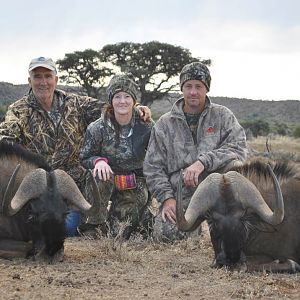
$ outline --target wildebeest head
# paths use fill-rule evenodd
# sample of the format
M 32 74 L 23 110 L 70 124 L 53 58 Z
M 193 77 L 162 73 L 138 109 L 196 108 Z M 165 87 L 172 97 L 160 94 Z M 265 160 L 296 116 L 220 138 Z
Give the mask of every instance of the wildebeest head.
M 43 191 L 36 197 L 31 198 L 29 194 L 29 201 L 24 203 L 24 209 L 28 209 L 27 221 L 30 228 L 31 238 L 33 241 L 34 248 L 31 254 L 36 258 L 41 258 L 43 259 L 52 258 L 58 255 L 57 260 L 62 259 L 63 248 L 65 237 L 65 218 L 68 212 L 68 207 L 57 187 L 57 179 L 53 173 L 46 173 L 46 184 Z M 20 205 L 20 210 L 22 209 Z
M 241 261 L 243 245 L 246 239 L 246 235 L 245 228 L 243 223 L 238 216 L 225 215 L 214 212 L 210 215 L 209 222 L 210 230 L 214 244 L 214 248 L 217 254 L 215 258 L 217 266 L 219 266 L 236 264 Z
M 39 168 L 32 171 L 25 176 L 12 199 L 8 196 L 11 194 L 10 188 L 14 185 L 14 178 L 17 174 L 17 170 L 12 177 L 5 193 L 6 197 L 3 200 L 5 213 L 11 216 L 17 215 L 23 208 L 27 212 L 21 215 L 27 218 L 23 221 L 28 224 L 28 239 L 33 240 L 33 251 L 32 255 L 38 258 L 44 258 L 48 257 L 53 258 L 59 254 L 63 255 L 63 247 L 65 236 L 65 218 L 68 212 L 69 206 L 73 207 L 81 211 L 87 211 L 92 207 L 85 199 L 72 178 L 67 173 L 62 170 L 56 170 L 51 173 Z M 61 259 L 59 257 L 54 259 Z
M 63 253 L 63 247 L 65 236 L 65 218 L 70 207 L 74 208 L 87 214 L 92 213 L 100 203 L 96 200 L 92 207 L 84 198 L 73 179 L 63 170 L 56 170 L 52 171 L 41 168 L 37 168 L 34 164 L 22 161 L 17 165 L 10 178 L 2 200 L 2 212 L 4 216 L 10 216 L 18 225 L 19 229 L 13 229 L 21 240 L 26 241 L 32 240 L 33 244 L 32 255 L 36 258 L 45 258 L 49 260 L 60 260 Z M 95 182 L 92 181 L 93 185 L 94 198 L 99 199 L 98 189 Z M 15 163 L 16 157 L 11 160 Z M 12 165 L 11 161 L 8 165 Z
M 206 219 L 210 227 L 210 232 L 215 254 L 216 266 L 234 266 L 245 261 L 245 257 L 243 250 L 248 237 L 249 225 L 249 219 L 257 215 L 264 222 L 273 225 L 281 223 L 284 217 L 284 208 L 283 199 L 279 183 L 271 167 L 268 164 L 267 169 L 271 177 L 273 185 L 275 189 L 275 204 L 272 211 L 266 203 L 261 194 L 254 184 L 247 178 L 238 172 L 234 171 L 230 171 L 225 174 L 214 173 L 210 175 L 200 184 L 192 197 L 185 214 L 182 205 L 182 181 L 178 183 L 176 212 L 178 229 L 184 231 L 192 231 Z

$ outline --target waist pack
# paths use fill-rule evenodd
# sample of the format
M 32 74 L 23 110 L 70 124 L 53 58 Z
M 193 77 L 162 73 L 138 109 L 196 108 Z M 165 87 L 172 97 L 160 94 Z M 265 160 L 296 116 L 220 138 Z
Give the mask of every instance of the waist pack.
M 114 178 L 114 183 L 116 188 L 121 191 L 123 190 L 127 190 L 134 189 L 137 187 L 136 176 L 133 172 L 132 174 L 124 175 L 115 175 Z

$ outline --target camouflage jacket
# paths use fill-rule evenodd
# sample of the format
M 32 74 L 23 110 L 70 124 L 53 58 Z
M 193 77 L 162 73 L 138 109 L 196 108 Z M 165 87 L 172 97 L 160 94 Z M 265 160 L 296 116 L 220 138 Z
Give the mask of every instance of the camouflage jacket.
M 144 163 L 144 173 L 147 179 L 148 188 L 152 194 L 160 203 L 170 198 L 175 198 L 176 187 L 179 179 L 179 173 L 180 169 L 184 169 L 192 164 L 197 160 L 201 161 L 205 168 L 204 175 L 213 172 L 225 167 L 228 164 L 236 160 L 244 160 L 247 154 L 246 137 L 244 131 L 231 111 L 227 108 L 223 106 L 211 103 L 209 98 L 207 97 L 204 110 L 200 116 L 198 124 L 196 142 L 194 142 L 191 131 L 188 125 L 182 108 L 183 104 L 183 98 L 179 99 L 173 106 L 170 112 L 163 115 L 156 123 L 152 131 L 147 152 Z M 189 194 L 196 189 L 190 188 Z
M 85 171 L 81 166 L 79 162 L 79 154 L 86 128 L 89 123 L 99 118 L 101 112 L 101 108 L 104 102 L 89 97 L 76 95 L 58 90 L 55 90 L 53 108 L 50 113 L 46 112 L 39 104 L 32 92 L 10 105 L 7 112 L 5 119 L 0 125 L 0 139 L 10 140 L 20 144 L 30 151 L 43 155 L 53 169 L 61 168 L 71 175 L 80 188 L 82 187 L 81 182 L 84 180 L 83 175 Z M 51 117 L 51 114 L 56 114 L 56 117 Z
M 84 141 L 84 143 L 80 153 L 80 160 L 83 166 L 88 169 L 94 169 L 94 161 L 99 157 L 106 157 L 111 168 L 117 174 L 126 174 L 132 171 L 138 172 L 137 175 L 142 176 L 143 161 L 145 156 L 146 150 L 150 136 L 151 130 L 153 126 L 153 122 L 145 122 L 140 118 L 138 113 L 135 109 L 131 123 L 125 126 L 121 126 L 119 142 L 116 138 L 115 128 L 108 119 L 103 116 L 88 126 Z

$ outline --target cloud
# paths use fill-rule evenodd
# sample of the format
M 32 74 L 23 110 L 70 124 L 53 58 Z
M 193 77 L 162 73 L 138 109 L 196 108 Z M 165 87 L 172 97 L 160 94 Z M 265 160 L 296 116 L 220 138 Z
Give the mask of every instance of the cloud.
M 109 1 L 87 0 L 64 0 L 57 4 L 48 5 L 36 0 L 21 1 L 11 0 L 2 4 L 0 14 L 1 53 L 0 58 L 0 80 L 15 83 L 26 83 L 28 64 L 31 58 L 43 55 L 56 59 L 63 58 L 65 53 L 91 48 L 97 50 L 107 44 L 125 41 L 136 42 L 146 42 L 154 40 L 181 46 L 190 50 L 194 56 L 214 60 L 211 68 L 213 80 L 211 93 L 215 95 L 245 97 L 257 99 L 300 99 L 297 82 L 300 68 L 300 22 L 299 18 L 300 4 L 299 0 L 288 0 L 284 2 L 277 0 L 227 0 L 154 0 L 150 1 L 134 0 L 127 2 L 121 0 Z

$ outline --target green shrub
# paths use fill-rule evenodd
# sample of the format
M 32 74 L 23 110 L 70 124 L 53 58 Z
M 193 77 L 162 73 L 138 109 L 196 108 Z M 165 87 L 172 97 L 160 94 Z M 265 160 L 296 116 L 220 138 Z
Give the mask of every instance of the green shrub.
M 270 132 L 270 127 L 269 123 L 263 120 L 259 119 L 255 120 L 245 121 L 241 121 L 241 125 L 245 128 L 243 129 L 250 129 L 254 137 L 261 136 L 265 136 L 269 134 Z
M 296 138 L 300 138 L 300 124 L 296 125 L 296 126 L 293 131 L 293 136 Z
M 4 115 L 5 116 L 7 110 L 7 106 L 5 105 L 0 105 L 0 121 L 1 123 L 4 119 Z
M 285 136 L 289 134 L 289 126 L 285 123 L 281 123 L 276 121 L 273 125 L 271 131 L 273 132 L 271 133 L 277 134 L 283 136 Z

